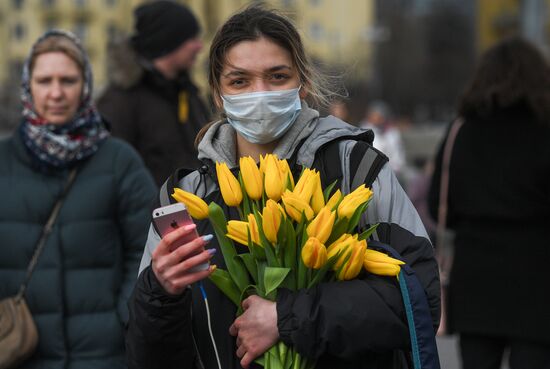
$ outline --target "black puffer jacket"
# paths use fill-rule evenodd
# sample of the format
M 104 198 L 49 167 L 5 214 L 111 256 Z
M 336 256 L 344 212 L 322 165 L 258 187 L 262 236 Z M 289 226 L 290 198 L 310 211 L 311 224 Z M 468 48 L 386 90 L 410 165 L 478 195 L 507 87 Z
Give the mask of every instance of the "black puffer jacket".
M 127 141 L 139 152 L 158 185 L 162 184 L 175 168 L 184 166 L 192 168 L 198 166 L 197 153 L 194 147 L 194 140 L 197 133 L 209 120 L 209 111 L 200 99 L 197 89 L 186 72 L 177 79 L 170 82 L 154 69 L 146 69 L 137 62 L 137 57 L 126 42 L 113 47 L 111 83 L 97 101 L 98 110 L 111 125 L 112 134 Z
M 370 275 L 364 279 L 323 284 L 313 289 L 295 292 L 280 290 L 277 299 L 278 326 L 280 339 L 292 346 L 300 353 L 318 359 L 318 368 L 360 369 L 408 368 L 402 352 L 409 349 L 409 336 L 401 294 L 395 279 Z M 141 266 L 143 270 L 129 304 L 130 318 L 127 336 L 127 349 L 130 368 L 205 368 L 217 368 L 212 344 L 209 336 L 204 302 L 196 284 L 180 296 L 168 296 L 159 284 L 149 266 L 152 252 L 160 240 L 151 228 Z M 434 329 L 439 323 L 439 286 L 438 273 L 432 247 L 416 211 L 404 193 L 387 163 L 382 169 L 373 184 L 373 199 L 364 216 L 368 222 L 379 223 L 378 233 L 380 240 L 393 246 L 415 270 L 426 292 L 431 310 Z M 297 150 L 297 163 L 311 168 L 319 146 L 332 140 L 359 135 L 365 132 L 331 117 L 318 119 L 317 111 L 305 107 L 291 129 L 286 133 L 275 152 L 280 157 L 288 158 Z M 236 308 L 209 280 L 204 281 L 213 322 L 213 332 L 224 369 L 241 369 L 236 353 L 235 338 L 228 334 L 229 327 L 235 318 Z M 210 165 L 214 160 L 227 162 L 230 167 L 236 166 L 233 147 L 234 133 L 229 125 L 222 122 L 211 127 L 198 148 L 201 156 Z M 180 187 L 210 201 L 223 204 L 217 185 L 203 169 L 187 175 L 180 183 Z M 341 188 L 345 194 L 350 192 L 350 153 L 357 140 L 345 139 L 338 144 L 343 176 Z M 197 224 L 200 234 L 212 233 L 206 220 Z M 224 268 L 223 256 L 217 253 L 211 262 Z
M 128 315 L 126 302 L 135 283 L 143 243 L 146 237 L 144 229 L 150 221 L 150 207 L 155 195 L 155 185 L 136 152 L 127 144 L 115 138 L 108 138 L 94 155 L 81 164 L 75 182 L 66 197 L 52 231 L 48 238 L 28 286 L 26 299 L 38 329 L 39 341 L 36 354 L 21 368 L 75 369 L 93 368 L 104 369 L 126 368 L 123 331 Z M 18 134 L 0 142 L 0 280 L 0 299 L 17 293 L 43 226 L 66 181 L 67 171 L 43 174 L 34 170 Z

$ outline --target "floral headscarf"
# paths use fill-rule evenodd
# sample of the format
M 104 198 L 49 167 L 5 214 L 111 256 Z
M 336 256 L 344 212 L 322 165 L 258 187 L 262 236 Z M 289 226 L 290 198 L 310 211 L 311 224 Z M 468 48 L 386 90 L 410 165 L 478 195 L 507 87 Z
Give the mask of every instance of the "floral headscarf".
M 42 168 L 57 168 L 62 169 L 71 167 L 94 154 L 99 148 L 99 146 L 109 135 L 99 114 L 92 103 L 92 98 L 93 77 L 88 58 L 78 38 L 70 32 L 59 30 L 51 30 L 42 35 L 34 44 L 23 68 L 22 77 L 22 88 L 21 97 L 23 108 L 23 119 L 19 130 L 24 144 L 34 161 Z M 64 125 L 52 124 L 37 114 L 32 98 L 31 87 L 31 77 L 30 62 L 36 46 L 45 39 L 53 36 L 62 36 L 67 38 L 79 48 L 84 58 L 84 81 L 80 104 L 74 117 Z

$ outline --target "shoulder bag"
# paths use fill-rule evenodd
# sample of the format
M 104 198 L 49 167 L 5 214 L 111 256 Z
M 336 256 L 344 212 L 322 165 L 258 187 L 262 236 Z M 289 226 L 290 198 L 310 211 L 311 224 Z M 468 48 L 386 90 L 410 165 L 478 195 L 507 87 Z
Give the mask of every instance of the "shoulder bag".
M 27 268 L 25 278 L 19 289 L 18 293 L 14 296 L 6 298 L 0 301 L 0 369 L 8 369 L 16 367 L 33 354 L 38 342 L 38 334 L 37 329 L 24 297 L 25 292 L 30 279 L 39 257 L 43 249 L 45 242 L 51 231 L 64 200 L 76 176 L 77 170 L 73 169 L 69 174 L 66 184 L 61 195 L 55 204 L 45 225 L 42 230 L 40 237 L 35 247 L 33 255 Z
M 446 292 L 448 284 L 451 265 L 452 265 L 454 250 L 453 240 L 454 236 L 453 232 L 447 229 L 446 225 L 448 206 L 449 174 L 451 158 L 454 145 L 458 133 L 464 122 L 462 118 L 457 118 L 453 123 L 449 131 L 443 150 L 439 196 L 436 233 L 436 254 L 440 270 L 441 290 L 441 320 L 438 335 L 444 335 L 448 333 L 446 314 Z

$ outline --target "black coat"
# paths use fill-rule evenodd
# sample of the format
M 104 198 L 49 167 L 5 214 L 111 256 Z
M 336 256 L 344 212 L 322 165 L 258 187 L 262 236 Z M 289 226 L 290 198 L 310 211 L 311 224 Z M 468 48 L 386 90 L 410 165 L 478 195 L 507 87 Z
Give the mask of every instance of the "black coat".
M 159 72 L 152 70 L 145 70 L 133 60 L 126 60 L 133 56 L 131 52 L 125 59 L 129 70 L 138 68 L 136 77 L 123 67 L 117 76 L 98 100 L 97 104 L 100 112 L 112 126 L 112 134 L 132 144 L 142 157 L 147 166 L 159 187 L 175 168 L 181 167 L 198 168 L 197 153 L 194 147 L 194 140 L 199 130 L 208 122 L 210 113 L 199 97 L 197 89 L 185 73 L 176 80 L 170 81 L 164 78 Z M 179 113 L 180 97 L 188 100 L 188 120 L 180 120 Z
M 279 339 L 306 356 L 318 359 L 318 368 L 389 369 L 408 368 L 403 352 L 409 350 L 410 340 L 400 289 L 395 278 L 368 275 L 356 280 L 323 284 L 312 289 L 293 292 L 286 290 L 278 290 L 277 305 Z M 217 367 L 213 348 L 208 331 L 205 303 L 196 284 L 179 296 L 170 296 L 162 289 L 150 267 L 146 267 L 151 259 L 150 253 L 158 243 L 158 237 L 151 231 L 141 264 L 145 268 L 141 273 L 129 303 L 130 317 L 126 338 L 129 368 L 200 368 L 201 361 L 207 369 Z M 369 208 L 375 209 L 369 220 L 380 224 L 377 230 L 380 240 L 392 245 L 414 269 L 426 292 L 430 306 L 435 330 L 439 320 L 439 281 L 432 247 L 417 215 L 389 167 L 385 164 L 372 187 L 376 198 Z M 213 332 L 223 367 L 236 369 L 241 368 L 236 353 L 235 338 L 228 334 L 229 325 L 235 320 L 236 307 L 208 280 L 203 280 L 204 286 L 207 293 Z M 302 159 L 311 152 L 316 153 L 317 146 L 339 137 L 348 137 L 357 129 L 330 118 L 323 118 L 315 122 L 315 129 L 303 146 Z M 203 170 L 209 166 L 186 176 L 178 185 L 194 192 L 208 203 L 212 201 L 224 206 L 217 184 L 212 179 L 214 171 Z M 356 141 L 344 141 L 339 151 L 345 163 L 350 163 L 349 153 Z M 198 234 L 212 233 L 208 219 L 197 222 Z M 225 264 L 219 251 L 210 261 L 224 270 Z M 350 167 L 341 171 L 346 176 L 355 171 Z M 236 245 L 238 253 L 245 250 L 245 246 Z M 226 208 L 228 218 L 236 219 Z M 311 109 L 304 109 L 301 114 L 307 114 Z M 215 239 L 208 246 L 216 247 Z M 218 136 L 213 142 L 223 139 Z
M 550 125 L 536 124 L 523 109 L 516 108 L 487 119 L 475 118 L 467 119 L 458 134 L 452 155 L 450 170 L 448 225 L 456 231 L 454 263 L 450 274 L 448 321 L 450 328 L 461 333 L 470 333 L 550 343 L 550 315 L 547 310 L 550 303 L 550 275 L 547 270 L 550 253 Z M 442 148 L 438 154 L 430 194 L 430 206 L 433 217 L 437 215 Z

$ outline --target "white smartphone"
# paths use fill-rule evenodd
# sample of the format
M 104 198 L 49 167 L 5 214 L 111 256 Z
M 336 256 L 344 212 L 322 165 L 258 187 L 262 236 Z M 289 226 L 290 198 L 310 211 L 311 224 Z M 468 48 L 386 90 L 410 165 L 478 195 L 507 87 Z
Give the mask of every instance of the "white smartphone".
M 155 209 L 152 214 L 153 221 L 153 225 L 157 233 L 162 237 L 175 230 L 183 226 L 193 224 L 193 221 L 188 212 L 184 204 L 180 203 L 176 203 Z M 184 237 L 179 240 L 177 245 L 173 247 L 171 251 L 185 244 L 191 242 L 199 236 L 195 228 L 194 230 Z M 192 268 L 193 271 L 205 270 L 209 268 L 209 263 L 203 263 Z

